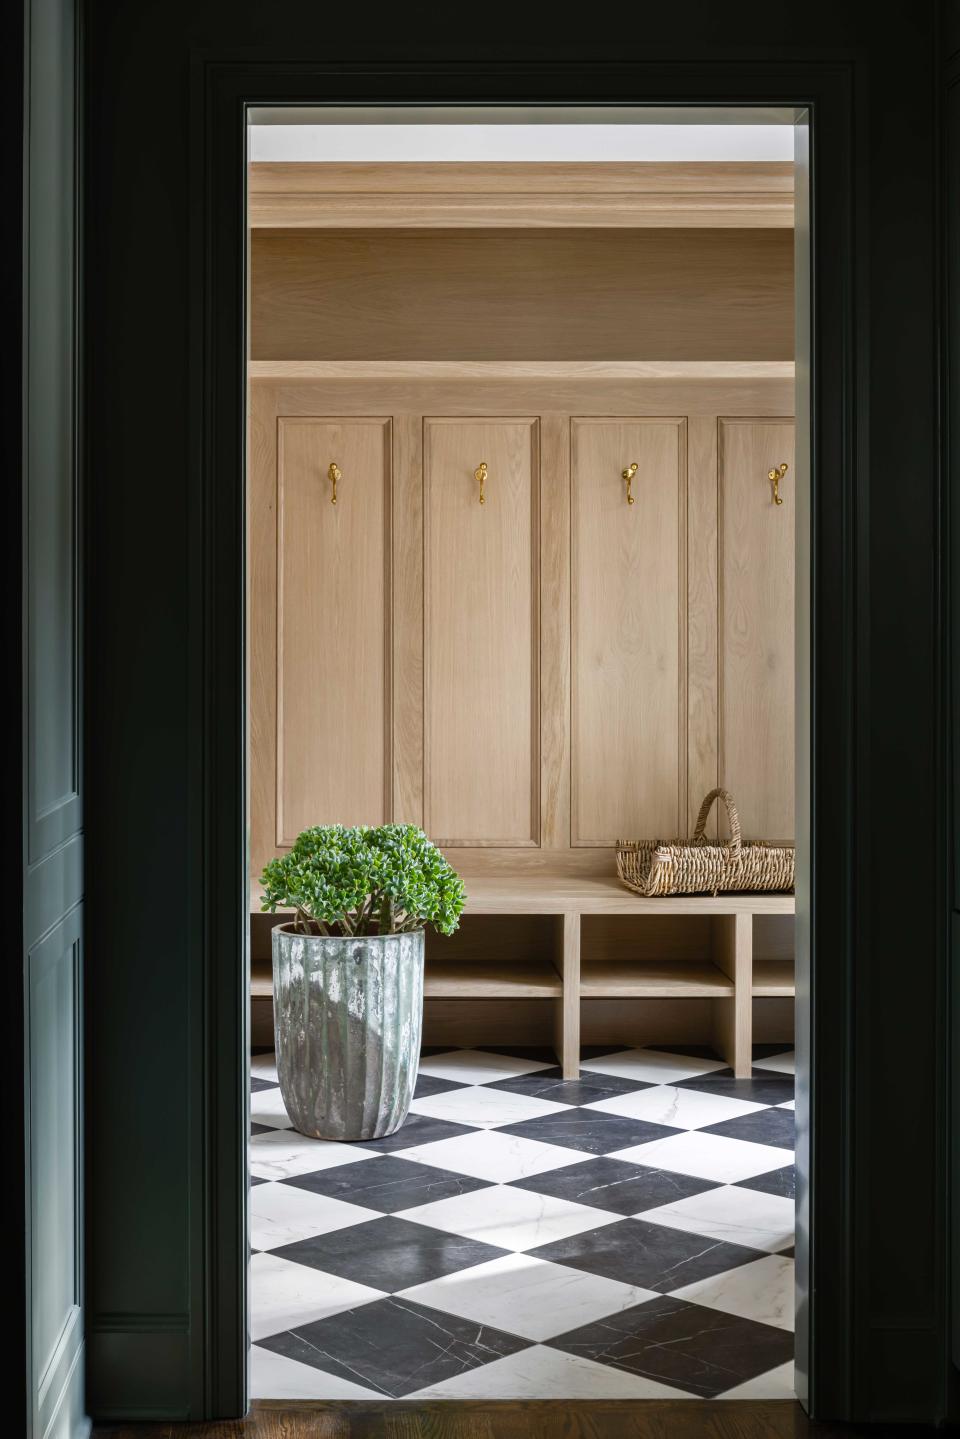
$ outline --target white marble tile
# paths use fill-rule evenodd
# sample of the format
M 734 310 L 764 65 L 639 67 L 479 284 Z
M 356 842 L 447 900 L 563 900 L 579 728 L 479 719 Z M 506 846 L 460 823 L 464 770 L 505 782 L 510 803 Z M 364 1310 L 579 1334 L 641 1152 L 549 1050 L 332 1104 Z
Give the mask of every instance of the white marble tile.
M 412 1112 L 442 1120 L 483 1128 L 491 1128 L 537 1118 L 569 1109 L 571 1106 L 530 1096 L 474 1085 L 414 1100 L 410 1107 Z
M 760 1375 L 717 1396 L 720 1400 L 796 1400 L 795 1386 L 794 1364 L 790 1362 Z
M 251 1056 L 250 1065 L 250 1072 L 252 1077 L 278 1082 L 276 1063 L 276 1055 L 272 1052 Z
M 551 1067 L 548 1061 L 537 1061 L 475 1050 L 453 1050 L 447 1053 L 429 1056 L 421 1059 L 419 1066 L 420 1073 L 472 1085 L 493 1082 Z
M 402 1218 L 510 1250 L 522 1251 L 621 1220 L 622 1216 L 569 1201 L 503 1185 L 498 1185 L 469 1193 L 450 1197 L 402 1211 Z
M 283 1245 L 381 1217 L 380 1212 L 281 1183 L 267 1183 L 251 1187 L 249 1200 L 250 1216 L 250 1241 L 252 1248 L 260 1250 L 277 1248 Z
M 587 1071 L 656 1084 L 668 1084 L 727 1067 L 724 1061 L 701 1059 L 639 1048 L 630 1049 L 582 1062 L 581 1068 Z
M 382 1400 L 383 1396 L 374 1391 L 270 1351 L 255 1344 L 250 1349 L 250 1367 L 251 1397 L 255 1399 L 326 1400 Z
M 783 1053 L 759 1059 L 753 1060 L 753 1067 L 764 1070 L 770 1070 L 782 1073 L 795 1074 L 795 1051 L 788 1051 Z
M 542 1341 L 658 1297 L 654 1292 L 541 1260 L 527 1254 L 514 1253 L 405 1290 L 401 1297 L 533 1340 Z
M 725 1185 L 660 1207 L 644 1211 L 642 1217 L 645 1222 L 655 1223 L 755 1249 L 773 1252 L 790 1247 L 794 1240 L 794 1201 L 788 1198 L 730 1185 Z
M 611 1157 L 687 1175 L 713 1180 L 719 1184 L 733 1183 L 793 1164 L 794 1156 L 792 1150 L 696 1131 L 687 1131 L 668 1138 L 651 1141 L 614 1152 Z
M 586 1359 L 537 1345 L 404 1397 L 408 1399 L 478 1399 L 501 1400 L 524 1399 L 690 1399 L 689 1393 Z
M 586 1105 L 587 1109 L 654 1122 L 680 1129 L 696 1129 L 752 1113 L 766 1106 L 704 1091 L 683 1089 L 672 1085 L 659 1085 L 654 1087 L 614 1096 Z
M 674 1290 L 672 1296 L 720 1311 L 791 1331 L 794 1327 L 794 1266 L 792 1258 L 771 1254 L 753 1262 Z
M 292 1128 L 292 1123 L 286 1110 L 279 1087 L 253 1092 L 250 1097 L 250 1117 L 253 1122 L 279 1128 Z
M 795 1101 L 793 1100 L 774 1106 L 783 1109 L 793 1111 L 795 1110 Z
M 586 1156 L 582 1152 L 493 1130 L 484 1130 L 456 1136 L 403 1150 L 403 1157 L 476 1178 L 498 1183 L 505 1183 L 582 1162 Z
M 258 1340 L 385 1297 L 382 1291 L 267 1253 L 252 1255 L 249 1269 L 250 1285 L 251 1338 Z
M 357 1145 L 310 1139 L 291 1129 L 255 1135 L 250 1139 L 249 1152 L 251 1174 L 259 1178 L 278 1180 L 377 1157 L 373 1151 L 364 1150 Z

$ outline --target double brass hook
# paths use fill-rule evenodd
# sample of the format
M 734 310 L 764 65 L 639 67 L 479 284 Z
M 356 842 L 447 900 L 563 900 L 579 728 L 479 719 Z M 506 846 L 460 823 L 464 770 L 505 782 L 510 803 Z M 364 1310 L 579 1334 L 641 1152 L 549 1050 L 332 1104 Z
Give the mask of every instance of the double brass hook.
M 783 499 L 779 492 L 779 485 L 789 469 L 787 462 L 783 462 L 768 472 L 768 478 L 773 487 L 773 502 L 778 506 L 783 505 Z
M 622 477 L 625 482 L 627 487 L 626 494 L 626 499 L 629 506 L 635 504 L 635 498 L 632 493 L 632 481 L 638 469 L 638 463 L 634 462 L 622 471 Z

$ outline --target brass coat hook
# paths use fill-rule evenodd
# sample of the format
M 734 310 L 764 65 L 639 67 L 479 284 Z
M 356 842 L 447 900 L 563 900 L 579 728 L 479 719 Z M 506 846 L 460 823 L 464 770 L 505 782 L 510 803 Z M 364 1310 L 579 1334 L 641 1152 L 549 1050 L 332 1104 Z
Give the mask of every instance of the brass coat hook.
M 485 497 L 484 488 L 488 473 L 488 467 L 486 462 L 481 462 L 479 466 L 474 473 L 475 478 L 478 482 L 480 487 L 479 496 L 479 504 L 485 505 Z
M 773 501 L 778 506 L 783 504 L 783 499 L 780 495 L 779 490 L 780 481 L 784 478 L 789 468 L 787 462 L 783 462 L 769 471 L 768 478 L 773 487 Z
M 635 498 L 632 493 L 632 481 L 638 469 L 638 463 L 634 462 L 622 471 L 622 477 L 626 484 L 627 488 L 626 495 L 627 503 L 632 506 L 635 502 Z
M 331 504 L 335 506 L 337 503 L 337 484 L 342 478 L 342 473 L 335 462 L 331 462 L 328 471 L 327 477 L 332 486 Z

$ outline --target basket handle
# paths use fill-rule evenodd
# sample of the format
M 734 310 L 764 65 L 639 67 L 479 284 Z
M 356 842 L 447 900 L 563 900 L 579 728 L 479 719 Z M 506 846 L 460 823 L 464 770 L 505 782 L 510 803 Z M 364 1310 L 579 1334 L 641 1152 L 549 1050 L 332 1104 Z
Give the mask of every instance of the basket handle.
M 736 805 L 731 793 L 723 788 L 715 788 L 708 793 L 702 802 L 694 831 L 693 842 L 697 844 L 706 843 L 705 832 L 706 823 L 715 800 L 719 798 L 725 806 L 731 835 L 728 846 L 733 856 L 739 857 L 742 845 L 740 819 Z

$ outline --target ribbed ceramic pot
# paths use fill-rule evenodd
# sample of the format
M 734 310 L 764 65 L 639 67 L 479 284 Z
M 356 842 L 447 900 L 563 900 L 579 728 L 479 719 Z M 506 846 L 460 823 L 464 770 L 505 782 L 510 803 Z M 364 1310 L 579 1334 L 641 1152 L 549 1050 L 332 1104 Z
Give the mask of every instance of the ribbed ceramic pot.
M 296 1130 L 309 1137 L 337 1141 L 374 1139 L 394 1133 L 406 1118 L 417 1075 L 423 1013 L 424 930 L 387 936 L 325 937 L 298 934 L 293 925 L 282 925 L 272 930 L 274 1021 L 278 1075 L 283 1101 Z

